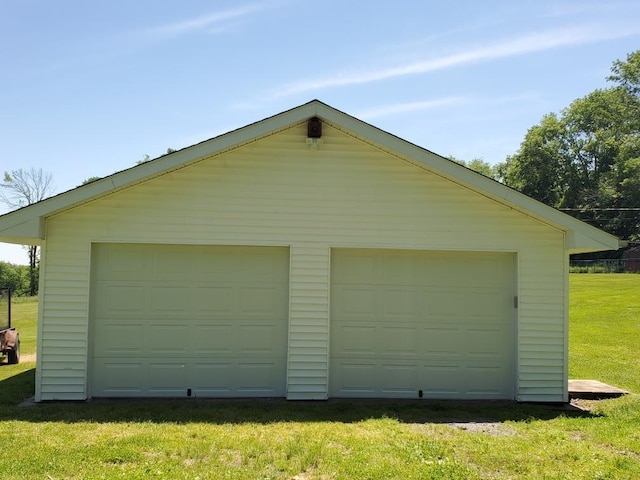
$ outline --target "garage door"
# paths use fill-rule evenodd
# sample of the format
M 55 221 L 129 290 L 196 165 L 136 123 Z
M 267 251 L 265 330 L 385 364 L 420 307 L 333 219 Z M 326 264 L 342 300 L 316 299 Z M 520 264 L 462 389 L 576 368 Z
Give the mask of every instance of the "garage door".
M 92 337 L 90 385 L 92 396 L 121 397 L 222 397 L 285 396 L 286 364 L 289 253 L 287 248 L 116 244 L 95 244 L 93 251 L 92 276 Z
M 336 397 L 442 398 L 453 399 L 514 399 L 515 332 L 514 321 L 514 255 L 499 253 L 470 253 L 339 249 L 332 252 L 330 363 L 330 395 Z

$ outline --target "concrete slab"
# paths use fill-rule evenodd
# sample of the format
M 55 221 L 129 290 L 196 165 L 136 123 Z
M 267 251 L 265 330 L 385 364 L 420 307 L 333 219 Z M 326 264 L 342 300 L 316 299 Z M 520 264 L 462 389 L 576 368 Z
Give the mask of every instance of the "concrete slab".
M 595 399 L 616 398 L 628 394 L 629 392 L 596 380 L 570 379 L 569 382 L 568 389 L 570 398 L 589 399 Z

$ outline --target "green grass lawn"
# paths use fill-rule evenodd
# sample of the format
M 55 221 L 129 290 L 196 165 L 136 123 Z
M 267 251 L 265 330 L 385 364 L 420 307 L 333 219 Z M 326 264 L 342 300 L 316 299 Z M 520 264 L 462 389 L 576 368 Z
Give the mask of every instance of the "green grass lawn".
M 570 276 L 570 369 L 569 373 L 571 378 L 593 378 L 640 394 L 640 274 L 575 274 Z
M 0 479 L 178 478 L 281 479 L 397 478 L 408 479 L 507 478 L 640 479 L 640 395 L 634 394 L 619 399 L 594 402 L 590 413 L 576 413 L 556 406 L 491 402 L 326 402 L 244 401 L 228 402 L 203 400 L 58 403 L 21 407 L 16 404 L 33 393 L 34 362 L 0 367 L 0 441 L 6 451 L 0 464 Z M 586 274 L 571 276 L 571 298 L 570 377 L 598 379 L 640 393 L 639 345 L 640 337 L 640 275 Z M 14 322 L 23 339 L 23 356 L 34 352 L 36 302 L 16 303 Z

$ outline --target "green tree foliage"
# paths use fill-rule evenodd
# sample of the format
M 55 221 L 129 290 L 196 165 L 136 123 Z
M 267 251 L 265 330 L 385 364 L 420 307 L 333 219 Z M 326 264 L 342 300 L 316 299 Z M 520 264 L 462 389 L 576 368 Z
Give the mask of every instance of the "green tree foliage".
M 149 162 L 153 160 L 148 154 L 145 154 L 142 159 L 137 161 L 136 164 L 138 165 Z
M 490 178 L 498 179 L 498 172 L 496 167 L 481 159 L 477 158 L 473 159 L 469 161 L 465 161 L 452 156 L 448 156 L 449 160 L 451 160 Z
M 138 165 L 146 163 L 155 160 L 148 155 L 149 154 L 145 154 L 142 159 L 137 161 L 136 164 Z M 166 153 L 161 156 L 168 155 L 177 151 L 178 150 L 169 147 L 168 149 L 167 147 Z
M 539 125 L 532 127 L 528 132 L 525 140 L 521 145 L 520 151 L 515 155 L 507 158 L 506 166 L 498 166 L 506 184 L 530 196 L 550 205 L 556 205 L 562 201 L 563 191 L 561 187 L 561 179 L 566 173 L 562 154 L 564 148 L 563 128 L 556 114 L 549 114 L 544 117 Z
M 29 289 L 30 285 L 29 278 L 29 266 L 16 265 L 6 262 L 0 261 L 0 287 L 10 287 L 14 295 L 19 296 L 29 295 Z
M 611 233 L 632 240 L 640 240 L 640 50 L 627 56 L 627 60 L 614 62 L 609 80 L 617 84 L 609 88 L 596 90 L 574 101 L 558 115 L 552 113 L 544 116 L 540 123 L 529 129 L 517 152 L 496 168 L 504 183 L 551 206 L 561 209 Z
M 95 175 L 84 180 L 80 186 L 86 185 L 90 183 L 92 183 L 101 179 L 103 178 Z
M 622 61 L 618 60 L 614 61 L 612 68 L 611 67 L 612 73 L 607 79 L 618 84 L 629 94 L 637 97 L 640 93 L 640 50 L 628 54 L 626 61 Z

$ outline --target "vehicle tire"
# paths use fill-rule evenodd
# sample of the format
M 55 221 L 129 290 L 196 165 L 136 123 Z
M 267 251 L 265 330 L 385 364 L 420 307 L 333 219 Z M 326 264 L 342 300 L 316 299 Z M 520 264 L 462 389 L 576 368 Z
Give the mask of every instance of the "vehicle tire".
M 8 364 L 17 364 L 19 363 L 20 355 L 20 346 L 19 335 L 16 339 L 14 350 L 8 351 L 7 356 Z

